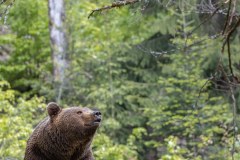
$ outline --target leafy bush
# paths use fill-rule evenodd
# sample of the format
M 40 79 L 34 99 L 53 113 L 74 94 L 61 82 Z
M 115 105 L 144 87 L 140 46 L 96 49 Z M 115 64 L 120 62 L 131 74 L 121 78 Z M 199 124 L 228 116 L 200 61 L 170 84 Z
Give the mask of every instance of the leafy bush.
M 43 117 L 43 112 L 45 109 L 44 99 L 42 98 L 35 97 L 28 99 L 21 97 L 17 97 L 17 91 L 12 90 L 9 84 L 5 81 L 0 81 L 0 126 L 1 130 L 0 135 L 0 157 L 5 159 L 14 158 L 19 159 L 23 159 L 24 152 L 26 144 L 26 141 L 30 135 L 35 125 L 38 123 L 39 119 Z

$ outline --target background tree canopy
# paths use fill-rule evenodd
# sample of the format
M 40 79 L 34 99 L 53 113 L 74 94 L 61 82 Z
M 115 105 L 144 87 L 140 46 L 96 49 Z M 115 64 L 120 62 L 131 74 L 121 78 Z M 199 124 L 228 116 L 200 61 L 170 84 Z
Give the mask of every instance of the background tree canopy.
M 179 0 L 175 1 L 155 0 L 138 1 L 133 3 L 134 0 L 121 1 L 97 0 L 65 0 L 63 23 L 66 47 L 64 52 L 66 64 L 63 81 L 56 81 L 56 59 L 54 59 L 54 48 L 49 28 L 53 25 L 49 16 L 48 1 L 18 0 L 2 0 L 0 7 L 1 15 L 0 38 L 0 159 L 23 159 L 27 139 L 38 122 L 47 115 L 45 110 L 46 104 L 51 101 L 58 101 L 63 107 L 70 106 L 87 106 L 91 108 L 99 108 L 103 114 L 103 121 L 93 143 L 93 151 L 97 160 L 219 160 L 240 159 L 239 105 L 240 101 L 239 86 L 240 78 L 240 51 L 239 42 L 240 4 L 235 0 L 225 1 L 209 0 Z

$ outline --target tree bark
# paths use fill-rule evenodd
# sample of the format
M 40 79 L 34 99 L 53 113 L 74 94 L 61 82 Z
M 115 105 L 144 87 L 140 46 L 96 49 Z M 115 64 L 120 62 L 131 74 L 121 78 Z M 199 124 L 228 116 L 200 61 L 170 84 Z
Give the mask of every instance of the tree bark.
M 65 24 L 65 11 L 64 0 L 48 0 L 49 16 L 49 20 L 50 40 L 52 53 L 53 67 L 53 78 L 57 96 L 56 101 L 60 101 L 64 84 L 65 79 L 66 69 L 68 68 L 67 51 L 67 42 Z

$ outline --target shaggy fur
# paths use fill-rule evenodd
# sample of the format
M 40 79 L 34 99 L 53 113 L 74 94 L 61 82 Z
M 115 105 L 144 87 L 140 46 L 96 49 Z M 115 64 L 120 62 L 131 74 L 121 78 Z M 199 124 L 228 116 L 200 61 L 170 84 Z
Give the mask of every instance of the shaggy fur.
M 97 111 L 94 111 L 88 108 L 73 107 L 65 109 L 61 109 L 57 104 L 52 102 L 48 104 L 47 109 L 49 116 L 39 123 L 32 134 L 28 141 L 24 160 L 93 160 L 94 158 L 92 153 L 91 144 L 93 138 L 96 131 L 100 124 L 101 118 L 101 113 Z

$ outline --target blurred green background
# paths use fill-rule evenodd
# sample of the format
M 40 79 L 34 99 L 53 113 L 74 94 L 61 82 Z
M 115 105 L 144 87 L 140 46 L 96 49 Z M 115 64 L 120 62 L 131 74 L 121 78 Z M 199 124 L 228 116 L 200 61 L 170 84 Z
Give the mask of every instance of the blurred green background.
M 235 117 L 232 113 L 233 107 L 229 86 L 225 83 L 222 69 L 229 73 L 227 53 L 221 54 L 222 38 L 220 34 L 225 22 L 224 14 L 217 14 L 199 27 L 198 26 L 211 12 L 210 4 L 203 0 L 171 1 L 160 1 L 156 0 L 140 2 L 136 4 L 97 13 L 88 19 L 91 10 L 111 4 L 110 0 L 65 0 L 66 24 L 66 31 L 68 46 L 67 50 L 69 66 L 67 70 L 61 98 L 59 104 L 64 107 L 71 106 L 86 106 L 92 108 L 98 108 L 103 113 L 103 122 L 97 133 L 92 146 L 96 160 L 217 160 L 240 159 L 239 106 Z M 0 28 L 0 160 L 23 159 L 27 139 L 39 121 L 47 115 L 45 108 L 47 103 L 56 100 L 57 95 L 53 80 L 53 66 L 49 33 L 48 0 L 17 0 L 2 17 Z M 235 75 L 239 76 L 240 66 L 239 32 L 235 32 L 231 40 L 232 62 Z M 238 83 L 234 83 L 233 88 L 237 107 L 240 103 Z M 2 14 L 10 2 L 0 5 Z M 235 118 L 236 126 L 232 123 Z M 235 11 L 239 11 L 238 5 Z

